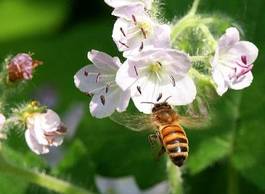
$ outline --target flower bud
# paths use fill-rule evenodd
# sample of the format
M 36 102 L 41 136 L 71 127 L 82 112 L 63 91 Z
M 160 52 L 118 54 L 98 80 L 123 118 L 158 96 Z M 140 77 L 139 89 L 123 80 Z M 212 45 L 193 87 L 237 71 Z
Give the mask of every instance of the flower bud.
M 7 66 L 8 72 L 8 79 L 10 82 L 14 82 L 23 80 L 27 80 L 32 79 L 32 74 L 34 69 L 42 63 L 41 61 L 33 60 L 31 56 L 30 55 L 25 53 L 20 53 L 22 54 L 18 54 L 10 60 Z

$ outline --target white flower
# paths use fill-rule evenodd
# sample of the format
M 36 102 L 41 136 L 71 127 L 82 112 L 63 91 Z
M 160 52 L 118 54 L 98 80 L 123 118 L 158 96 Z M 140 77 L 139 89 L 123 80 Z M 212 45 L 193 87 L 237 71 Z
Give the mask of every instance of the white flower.
M 147 47 L 150 46 L 158 48 L 170 48 L 170 34 L 171 30 L 169 25 L 165 24 L 160 24 L 155 21 L 144 11 L 144 7 L 140 4 L 137 4 L 133 6 L 126 6 L 118 8 L 113 11 L 113 15 L 120 17 L 115 22 L 113 30 L 112 37 L 117 46 L 120 51 L 124 52 L 124 56 L 133 55 L 137 54 L 142 51 Z
M 188 76 L 188 72 L 191 66 L 191 63 L 188 56 L 184 53 L 173 49 L 152 49 L 141 52 L 138 56 L 129 57 L 121 67 L 117 73 L 116 82 L 123 90 L 131 89 L 132 98 L 139 111 L 146 113 L 151 113 L 152 105 L 142 102 L 150 102 L 154 103 L 166 101 L 172 105 L 183 105 L 191 103 L 194 99 L 196 95 L 196 88 L 192 79 Z
M 101 118 L 109 116 L 116 110 L 120 112 L 125 111 L 128 105 L 130 98 L 130 90 L 122 91 L 118 86 L 115 81 L 116 73 L 121 65 L 120 60 L 116 57 L 113 58 L 105 53 L 93 50 L 88 53 L 88 58 L 95 65 L 88 65 L 79 70 L 74 77 L 74 81 L 77 88 L 81 91 L 85 93 L 93 96 L 93 97 L 90 103 L 90 111 L 92 115 L 98 118 Z
M 2 129 L 4 125 L 6 120 L 5 116 L 1 113 L 0 114 L 0 131 Z
M 217 85 L 217 93 L 222 96 L 229 88 L 237 90 L 245 88 L 249 86 L 253 80 L 253 76 L 251 72 L 252 68 L 253 68 L 253 64 L 256 59 L 258 55 L 258 50 L 256 46 L 252 43 L 247 41 L 240 41 L 239 31 L 235 28 L 228 28 L 223 36 L 219 39 L 217 49 L 216 49 L 214 58 L 212 62 L 212 69 L 213 67 L 212 73 L 213 79 Z
M 144 5 L 146 9 L 150 10 L 152 6 L 153 0 L 104 0 L 106 4 L 107 4 L 111 7 L 115 8 L 119 8 L 125 6 L 132 5 L 136 3 L 136 4 L 140 4 Z
M 95 179 L 96 184 L 101 194 L 150 194 L 165 194 L 169 193 L 169 186 L 167 182 L 161 182 L 152 187 L 147 190 L 143 191 L 141 191 L 135 181 L 134 177 L 130 176 L 129 177 L 117 178 L 110 178 L 102 177 L 97 175 Z
M 49 147 L 52 146 L 58 146 L 62 144 L 63 140 L 63 136 L 67 129 L 63 126 L 59 117 L 55 112 L 49 109 L 44 113 L 34 113 L 28 117 L 26 122 L 27 128 L 26 132 L 25 133 L 25 138 L 27 143 L 29 147 L 34 153 L 39 154 L 45 154 L 49 152 Z
M 2 131 L 3 128 L 6 121 L 6 120 L 5 116 L 1 113 L 0 114 L 0 141 L 2 139 L 6 139 L 6 134 L 3 132 Z

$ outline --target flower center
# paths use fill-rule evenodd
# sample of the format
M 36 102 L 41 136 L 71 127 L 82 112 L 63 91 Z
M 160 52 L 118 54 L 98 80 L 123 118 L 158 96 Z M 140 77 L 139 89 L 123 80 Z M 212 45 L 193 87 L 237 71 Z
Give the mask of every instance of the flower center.
M 154 74 L 155 72 L 155 74 L 163 72 L 162 71 L 162 64 L 160 62 L 157 62 L 150 64 L 148 69 L 149 73 L 150 73 Z
M 145 39 L 152 33 L 152 27 L 150 23 L 146 21 L 142 21 L 144 22 L 137 22 L 137 26 L 141 31 Z

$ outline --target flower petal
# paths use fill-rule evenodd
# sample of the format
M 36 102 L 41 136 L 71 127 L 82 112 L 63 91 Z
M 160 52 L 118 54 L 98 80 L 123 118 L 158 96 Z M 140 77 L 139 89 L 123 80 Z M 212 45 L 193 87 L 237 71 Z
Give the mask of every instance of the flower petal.
M 141 93 L 140 93 L 138 88 L 132 87 L 132 93 L 133 95 L 133 91 L 135 95 L 132 96 L 134 103 L 138 110 L 146 114 L 150 114 L 152 111 L 153 105 L 149 103 L 157 103 L 165 101 L 167 98 L 167 102 L 172 105 L 185 105 L 190 103 L 195 99 L 196 95 L 196 88 L 194 83 L 192 79 L 187 76 L 186 76 L 182 79 L 177 81 L 175 85 L 171 84 L 161 85 L 157 82 L 151 81 L 147 78 L 144 78 L 138 81 L 135 85 L 140 86 L 141 88 Z M 137 95 L 137 91 L 138 89 L 138 93 Z
M 126 105 L 128 105 L 128 99 L 129 101 L 127 94 L 124 96 L 123 92 L 118 86 L 114 86 L 110 88 L 107 94 L 105 91 L 101 91 L 100 93 L 94 95 L 90 103 L 90 111 L 92 115 L 93 116 L 97 118 L 102 118 L 110 116 L 116 109 L 122 110 L 126 109 Z
M 42 114 L 40 113 L 35 113 L 27 119 L 27 127 L 30 132 L 32 137 L 34 137 L 35 141 L 39 144 L 46 145 L 48 145 L 48 142 L 44 135 L 44 128 L 43 130 L 41 122 L 42 118 Z
M 251 72 L 249 72 L 246 74 L 241 78 L 235 82 L 230 83 L 230 88 L 236 90 L 244 89 L 245 88 L 250 86 L 253 80 L 253 76 Z
M 46 113 L 41 114 L 41 118 L 40 116 L 41 122 L 40 120 L 41 128 L 46 132 L 52 132 L 57 131 L 61 123 L 60 117 L 59 117 L 57 113 L 50 109 L 48 109 Z
M 228 28 L 223 36 L 219 39 L 218 44 L 218 46 L 221 53 L 223 51 L 221 50 L 226 50 L 228 48 L 232 46 L 240 40 L 240 37 L 239 32 L 236 28 L 232 27 L 230 28 Z
M 144 4 L 146 8 L 150 10 L 152 6 L 153 0 L 104 0 L 106 4 L 108 4 L 110 7 L 117 8 L 125 6 L 132 5 L 136 3 L 138 4 L 141 3 L 139 4 Z
M 118 59 L 119 58 L 114 58 L 107 54 L 106 53 L 95 50 L 91 50 L 93 51 L 88 52 L 88 58 L 95 66 L 101 70 L 101 71 L 110 73 L 111 72 L 116 72 L 116 71 L 119 67 L 121 63 L 120 62 Z
M 6 120 L 5 116 L 1 113 L 0 114 L 0 131 L 2 129 L 4 125 Z
M 112 13 L 114 16 L 128 20 L 132 20 L 132 17 L 135 16 L 141 16 L 145 14 L 144 5 L 141 3 L 138 2 L 134 3 L 130 3 L 132 4 L 122 6 L 115 9 L 114 10 Z
M 98 68 L 93 65 L 88 65 L 84 67 L 77 72 L 74 77 L 74 82 L 77 88 L 81 91 L 88 94 L 93 93 L 95 93 L 105 87 L 106 87 L 106 83 L 105 85 L 104 80 L 99 79 L 100 73 Z
M 127 90 L 129 87 L 133 85 L 138 78 L 138 73 L 136 67 L 132 62 L 126 61 L 120 68 L 117 73 L 116 76 L 116 83 L 120 86 L 123 91 Z
M 39 155 L 40 154 L 45 154 L 49 152 L 49 150 L 47 146 L 39 144 L 35 138 L 33 137 L 35 136 L 32 136 L 29 129 L 27 129 L 25 133 L 25 137 L 27 144 L 31 150 L 35 153 Z
M 257 59 L 258 53 L 258 49 L 253 43 L 246 41 L 240 41 L 236 43 L 228 50 L 226 55 L 231 57 L 234 56 L 240 58 L 242 57 L 240 56 L 246 56 L 247 62 L 247 64 L 252 64 Z
M 108 178 L 102 177 L 97 175 L 95 179 L 96 184 L 101 194 L 102 193 L 109 193 L 111 190 L 111 193 L 120 194 L 125 194 L 123 193 L 130 194 L 139 194 L 141 193 L 133 177 L 129 176 L 130 177 L 116 178 Z
M 214 81 L 217 85 L 217 86 L 216 90 L 219 95 L 221 96 L 228 90 L 228 86 L 225 80 L 224 76 L 218 67 L 216 67 L 213 69 L 212 76 Z

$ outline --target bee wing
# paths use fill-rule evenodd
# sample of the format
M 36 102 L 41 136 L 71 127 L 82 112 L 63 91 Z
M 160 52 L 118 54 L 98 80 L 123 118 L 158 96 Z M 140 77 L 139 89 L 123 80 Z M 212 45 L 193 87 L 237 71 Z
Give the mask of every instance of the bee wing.
M 191 129 L 206 129 L 209 125 L 209 120 L 208 118 L 197 116 L 199 117 L 183 116 L 179 116 L 179 121 L 180 125 L 181 125 L 186 128 Z
M 140 113 L 134 113 L 124 112 L 120 113 L 118 112 L 114 112 L 110 117 L 110 119 L 117 123 L 126 127 L 134 131 L 153 130 L 154 128 L 151 121 L 151 116 L 149 115 L 144 114 Z

